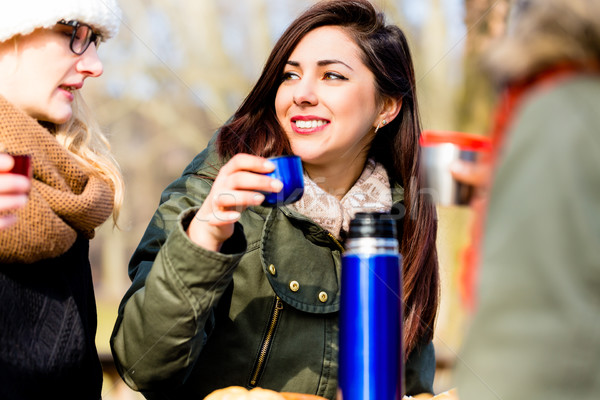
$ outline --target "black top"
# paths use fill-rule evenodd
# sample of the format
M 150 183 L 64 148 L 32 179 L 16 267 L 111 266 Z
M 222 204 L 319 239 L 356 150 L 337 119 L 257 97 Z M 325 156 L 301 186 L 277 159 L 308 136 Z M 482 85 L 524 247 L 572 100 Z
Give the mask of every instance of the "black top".
M 95 400 L 101 399 L 102 371 L 95 345 L 95 338 L 97 323 L 96 309 L 91 272 L 88 256 L 90 241 L 80 236 L 68 252 L 57 258 L 44 260 L 31 264 L 0 264 L 0 396 L 2 400 L 57 398 L 64 399 Z

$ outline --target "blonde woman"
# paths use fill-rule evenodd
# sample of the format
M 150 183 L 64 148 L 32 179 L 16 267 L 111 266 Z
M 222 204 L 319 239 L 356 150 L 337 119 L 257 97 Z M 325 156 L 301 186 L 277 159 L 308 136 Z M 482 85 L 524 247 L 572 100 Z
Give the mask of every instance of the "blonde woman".
M 96 315 L 93 286 L 88 256 L 89 240 L 93 238 L 95 229 L 112 214 L 115 221 L 121 204 L 123 185 L 119 169 L 109 152 L 108 142 L 91 118 L 79 93 L 87 78 L 99 77 L 104 69 L 96 51 L 101 42 L 114 36 L 119 28 L 120 11 L 115 0 L 54 0 L 22 0 L 0 4 L 0 143 L 9 154 L 28 154 L 32 156 L 33 178 L 27 204 L 12 214 L 13 224 L 0 232 L 0 396 L 3 400 L 51 398 L 72 399 L 97 399 L 101 398 L 102 372 L 95 345 Z

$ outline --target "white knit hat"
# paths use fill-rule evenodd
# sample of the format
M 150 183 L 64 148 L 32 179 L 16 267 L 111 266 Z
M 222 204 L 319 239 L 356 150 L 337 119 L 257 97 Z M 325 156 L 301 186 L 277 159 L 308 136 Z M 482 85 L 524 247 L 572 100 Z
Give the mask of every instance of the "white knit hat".
M 121 11 L 116 0 L 0 0 L 0 42 L 4 42 L 17 34 L 26 35 L 38 28 L 51 28 L 60 20 L 76 20 L 90 25 L 101 34 L 104 40 L 111 38 L 117 34 L 121 18 Z

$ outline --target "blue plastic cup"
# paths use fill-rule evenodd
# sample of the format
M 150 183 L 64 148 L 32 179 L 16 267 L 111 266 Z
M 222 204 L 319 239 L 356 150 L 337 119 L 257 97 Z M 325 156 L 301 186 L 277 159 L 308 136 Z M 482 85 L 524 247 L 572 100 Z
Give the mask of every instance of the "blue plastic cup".
M 270 192 L 264 193 L 265 199 L 262 204 L 263 206 L 274 207 L 281 205 L 294 203 L 302 197 L 304 190 L 303 169 L 301 160 L 299 156 L 277 156 L 268 159 L 276 166 L 275 170 L 270 173 L 264 174 L 279 180 L 283 183 L 283 187 L 281 191 L 276 193 Z

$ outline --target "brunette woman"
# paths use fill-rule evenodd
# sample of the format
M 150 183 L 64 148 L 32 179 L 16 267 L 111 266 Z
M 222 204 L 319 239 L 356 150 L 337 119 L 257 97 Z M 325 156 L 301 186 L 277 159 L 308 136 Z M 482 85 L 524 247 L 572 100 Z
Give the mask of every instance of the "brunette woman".
M 438 274 L 435 248 L 436 220 L 433 206 L 419 196 L 419 121 L 413 67 L 407 42 L 400 28 L 384 23 L 384 17 L 365 0 L 321 1 L 296 19 L 277 42 L 260 77 L 230 123 L 222 127 L 208 147 L 193 160 L 182 176 L 164 191 L 161 204 L 132 259 L 129 270 L 133 283 L 122 302 L 112 340 L 113 352 L 125 382 L 150 398 L 201 398 L 215 389 L 234 385 L 315 394 L 334 400 L 337 389 L 337 351 L 340 263 L 348 222 L 357 211 L 379 210 L 395 213 L 401 222 L 401 251 L 404 258 L 404 336 L 406 348 L 406 393 L 432 392 L 435 363 L 431 340 L 438 301 Z M 289 206 L 270 208 L 261 206 L 265 192 L 279 192 L 282 183 L 263 175 L 274 168 L 266 157 L 286 154 L 301 156 L 305 174 L 305 193 L 301 200 Z

